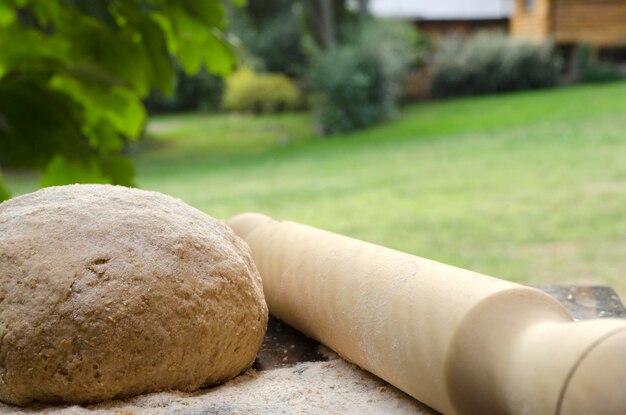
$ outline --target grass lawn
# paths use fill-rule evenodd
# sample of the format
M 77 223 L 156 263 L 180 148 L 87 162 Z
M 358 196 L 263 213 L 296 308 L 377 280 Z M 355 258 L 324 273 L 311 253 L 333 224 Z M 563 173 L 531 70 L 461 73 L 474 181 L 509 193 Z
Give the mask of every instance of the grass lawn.
M 304 113 L 262 117 L 221 115 L 183 115 L 156 117 L 149 124 L 150 139 L 136 151 L 140 187 L 174 195 L 216 217 L 227 217 L 245 211 L 259 211 L 276 217 L 299 221 L 436 260 L 523 283 L 604 284 L 614 286 L 626 301 L 626 82 L 420 104 L 406 107 L 394 121 L 363 132 L 327 139 L 314 138 L 312 118 Z M 32 187 L 32 179 L 7 175 L 7 182 L 14 190 L 25 191 Z

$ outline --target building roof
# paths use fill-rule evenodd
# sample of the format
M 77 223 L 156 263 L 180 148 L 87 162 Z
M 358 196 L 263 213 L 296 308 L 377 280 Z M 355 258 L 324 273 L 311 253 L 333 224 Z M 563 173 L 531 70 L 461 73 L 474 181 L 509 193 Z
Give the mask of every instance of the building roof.
M 510 17 L 513 11 L 514 0 L 369 0 L 369 7 L 371 14 L 377 17 L 388 18 L 414 20 L 469 20 L 498 19 Z

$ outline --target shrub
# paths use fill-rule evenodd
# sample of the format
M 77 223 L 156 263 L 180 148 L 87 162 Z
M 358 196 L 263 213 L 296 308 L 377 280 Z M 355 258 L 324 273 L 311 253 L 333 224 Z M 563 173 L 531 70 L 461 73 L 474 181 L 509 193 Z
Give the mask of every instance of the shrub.
M 616 65 L 607 61 L 594 62 L 592 58 L 593 47 L 588 44 L 581 44 L 576 47 L 573 58 L 573 76 L 575 81 L 592 83 L 617 81 L 626 78 L 626 74 Z
M 355 30 L 348 43 L 332 48 L 320 54 L 314 62 L 309 74 L 311 88 L 315 94 L 314 102 L 319 127 L 323 134 L 342 132 L 362 128 L 393 116 L 396 109 L 398 98 L 402 90 L 404 77 L 410 66 L 417 59 L 416 32 L 411 26 L 405 24 L 372 21 Z
M 226 80 L 226 90 L 223 103 L 226 109 L 238 111 L 251 111 L 256 113 L 263 112 L 274 112 L 292 109 L 296 108 L 299 103 L 299 94 L 298 89 L 288 77 L 280 74 L 258 74 L 246 67 L 239 69 Z
M 323 133 L 330 133 L 343 132 L 364 127 L 368 125 L 391 116 L 393 112 L 392 100 L 385 84 L 381 61 L 375 54 L 355 46 L 344 46 L 333 49 L 323 55 L 313 68 L 311 76 L 312 87 L 319 93 L 315 99 L 315 107 L 317 119 Z
M 589 67 L 584 73 L 581 80 L 583 82 L 591 83 L 610 82 L 621 80 L 626 78 L 626 74 L 616 65 L 610 62 L 600 62 Z
M 560 64 L 551 43 L 509 38 L 504 34 L 493 32 L 485 32 L 466 38 L 451 36 L 444 39 L 435 55 L 431 86 L 434 94 L 443 97 L 489 93 L 550 87 L 557 84 L 559 79 Z
M 185 74 L 181 67 L 177 66 L 177 76 L 176 85 L 173 93 L 171 97 L 167 97 L 158 91 L 153 90 L 144 102 L 150 112 L 162 112 L 203 111 L 218 111 L 221 103 L 224 86 L 224 82 L 222 78 L 211 74 L 203 69 L 196 74 L 191 76 Z

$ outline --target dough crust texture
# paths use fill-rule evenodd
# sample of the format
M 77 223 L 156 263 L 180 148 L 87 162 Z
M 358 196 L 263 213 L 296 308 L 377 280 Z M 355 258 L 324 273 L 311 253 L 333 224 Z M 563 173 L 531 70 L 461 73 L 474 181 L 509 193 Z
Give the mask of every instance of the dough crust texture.
M 263 295 L 261 281 L 247 245 L 224 224 L 174 198 L 159 193 L 108 185 L 71 185 L 43 189 L 0 204 L 0 401 L 24 406 L 32 402 L 83 404 L 163 390 L 193 391 L 202 386 L 217 384 L 232 378 L 251 366 L 261 345 L 267 324 L 268 311 Z

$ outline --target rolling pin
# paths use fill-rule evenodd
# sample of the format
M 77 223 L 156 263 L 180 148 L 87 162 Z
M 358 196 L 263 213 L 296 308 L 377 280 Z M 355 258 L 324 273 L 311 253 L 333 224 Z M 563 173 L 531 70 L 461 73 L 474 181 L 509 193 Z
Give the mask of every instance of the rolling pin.
M 335 351 L 345 359 L 378 376 L 420 401 L 445 414 L 626 415 L 626 319 L 599 319 L 576 322 L 556 299 L 538 290 L 288 221 L 277 221 L 261 214 L 247 213 L 230 218 L 226 223 L 250 245 L 254 260 L 261 274 L 266 301 L 272 314 Z

